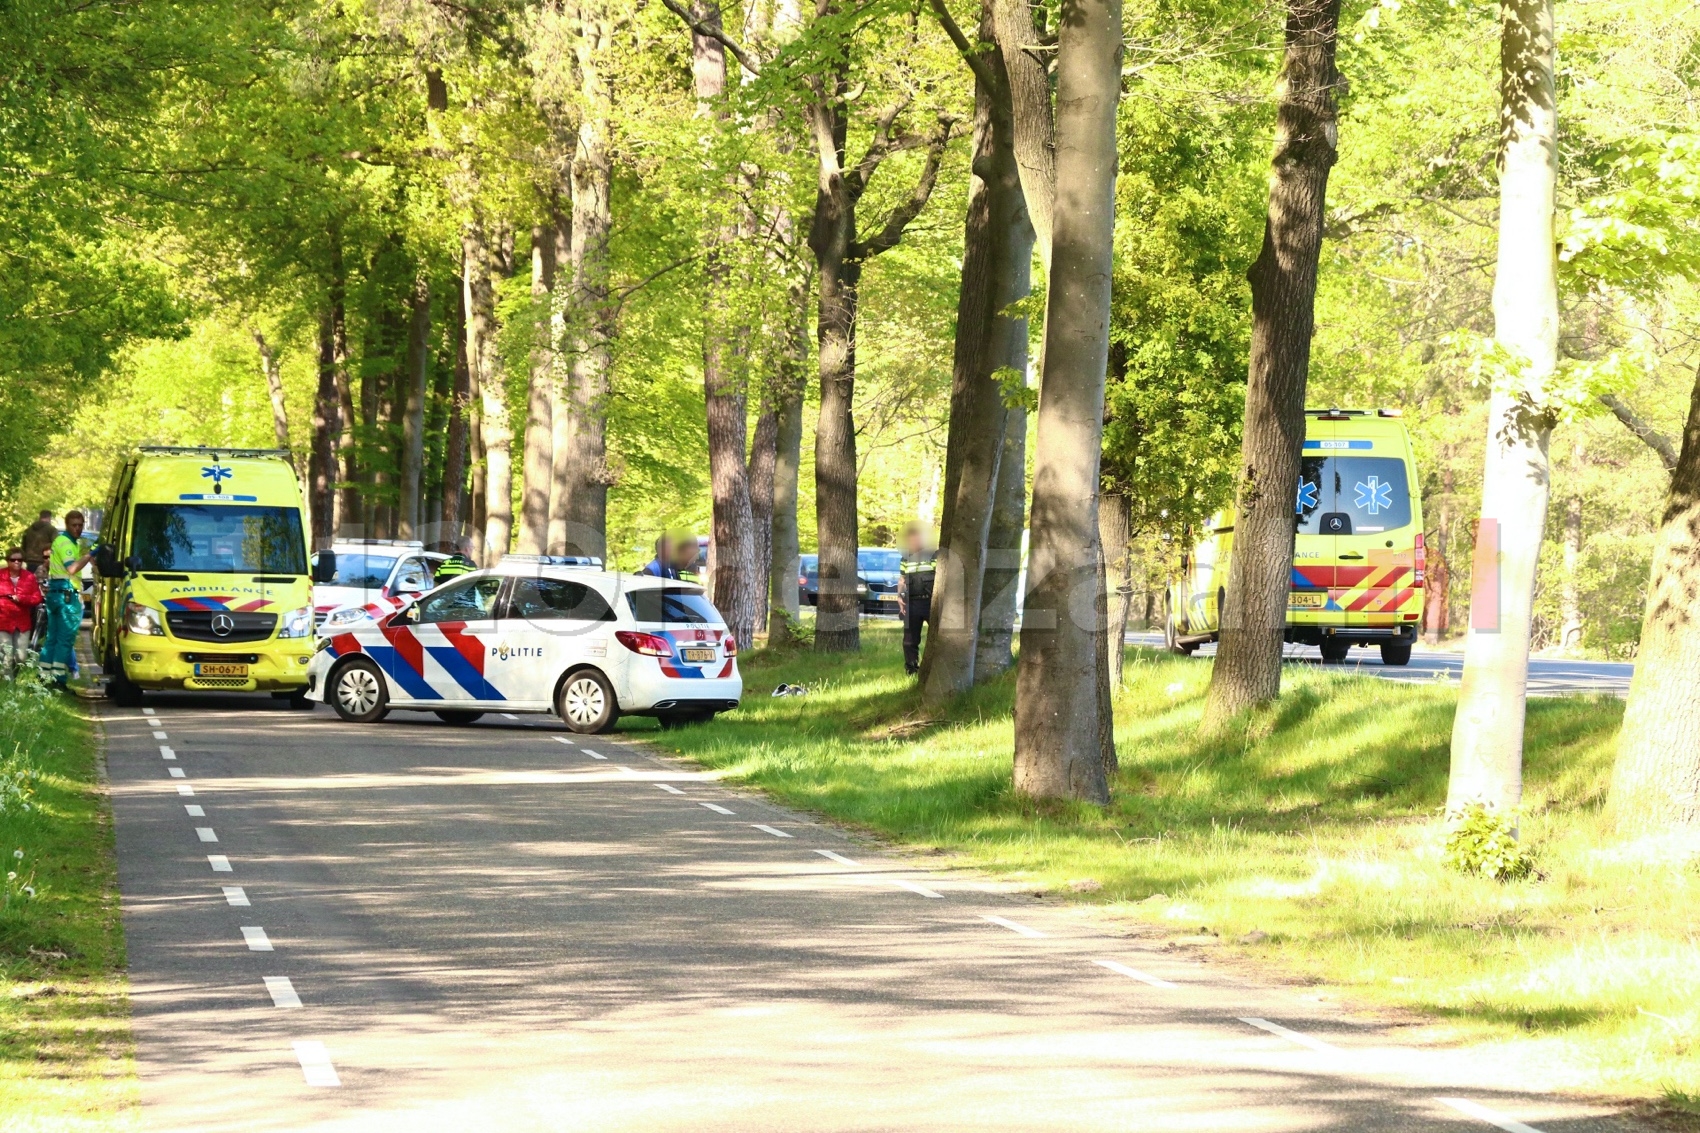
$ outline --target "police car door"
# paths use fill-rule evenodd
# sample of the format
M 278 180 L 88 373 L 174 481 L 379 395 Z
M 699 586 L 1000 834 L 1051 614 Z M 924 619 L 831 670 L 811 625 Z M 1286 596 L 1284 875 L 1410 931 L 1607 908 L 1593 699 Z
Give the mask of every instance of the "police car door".
M 411 699 L 447 705 L 476 704 L 499 707 L 510 701 L 510 689 L 491 671 L 490 656 L 498 640 L 497 608 L 506 579 L 488 575 L 469 577 L 441 588 L 419 601 L 407 628 L 415 641 L 405 656 L 402 643 L 398 642 L 393 680 Z M 419 678 L 410 689 L 404 666 Z
M 568 668 L 583 661 L 605 670 L 615 613 L 604 595 L 588 582 L 550 577 L 516 577 L 495 654 L 491 658 L 492 669 L 500 671 L 499 683 L 514 690 L 514 698 L 534 707 L 552 707 L 557 681 Z

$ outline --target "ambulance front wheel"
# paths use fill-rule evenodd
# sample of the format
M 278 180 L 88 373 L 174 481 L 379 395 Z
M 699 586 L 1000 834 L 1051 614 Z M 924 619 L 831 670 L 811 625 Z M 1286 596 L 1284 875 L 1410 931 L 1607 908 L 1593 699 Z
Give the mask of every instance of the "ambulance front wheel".
M 570 731 L 581 734 L 598 734 L 612 730 L 619 716 L 617 699 L 611 686 L 603 675 L 593 669 L 583 669 L 568 676 L 561 686 L 556 699 L 556 711 Z
M 1172 598 L 1165 593 L 1164 605 L 1165 609 L 1164 628 L 1165 647 L 1168 652 L 1178 655 L 1191 655 L 1196 648 L 1196 644 L 1181 644 L 1178 639 L 1178 632 L 1172 608 Z
M 381 721 L 388 713 L 387 694 L 381 672 L 373 662 L 365 658 L 355 658 L 337 671 L 332 680 L 330 688 L 330 699 L 339 716 L 347 722 L 366 723 Z
M 1412 643 L 1407 641 L 1401 642 L 1384 642 L 1380 644 L 1381 659 L 1383 664 L 1389 666 L 1405 666 L 1409 663 L 1412 651 Z

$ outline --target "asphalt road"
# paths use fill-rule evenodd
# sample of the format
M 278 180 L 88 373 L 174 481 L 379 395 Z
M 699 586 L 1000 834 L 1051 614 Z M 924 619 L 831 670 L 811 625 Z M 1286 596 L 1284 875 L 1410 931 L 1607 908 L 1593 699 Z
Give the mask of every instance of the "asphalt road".
M 1530 695 L 1543 696 L 1594 694 L 1627 696 L 1634 665 L 1630 663 L 1538 658 L 1530 659 L 1528 690 Z M 1463 673 L 1463 654 L 1428 650 L 1418 645 L 1406 667 L 1382 665 L 1378 649 L 1353 647 L 1346 662 L 1337 669 L 1400 682 L 1460 681 Z M 1320 652 L 1314 647 L 1289 644 L 1285 649 L 1289 663 L 1321 665 Z M 1126 634 L 1126 643 L 1163 648 L 1162 632 L 1139 632 Z M 1214 656 L 1215 644 L 1202 645 L 1192 656 L 1199 658 Z
M 1266 1131 L 1501 1130 L 1570 1133 L 1638 1128 L 1601 1107 L 1542 1093 L 1543 1084 L 1469 1050 L 1402 1048 L 1395 1036 L 1292 988 L 1256 987 L 1190 950 L 1108 931 L 1098 919 L 962 875 L 923 870 L 620 741 L 568 739 L 554 721 L 494 717 L 462 729 L 400 712 L 383 725 L 346 726 L 328 712 L 290 713 L 268 699 L 150 696 L 150 711 L 103 709 L 114 803 L 144 1126 L 171 1130 L 1013 1130 Z

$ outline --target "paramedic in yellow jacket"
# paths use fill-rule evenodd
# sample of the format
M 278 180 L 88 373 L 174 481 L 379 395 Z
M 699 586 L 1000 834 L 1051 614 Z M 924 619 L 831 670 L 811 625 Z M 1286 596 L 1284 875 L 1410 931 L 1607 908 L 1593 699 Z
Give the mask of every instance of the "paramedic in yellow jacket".
M 92 553 L 81 546 L 84 518 L 80 511 L 73 510 L 65 516 L 66 529 L 54 539 L 48 553 L 48 578 L 46 590 L 47 629 L 41 655 L 42 668 L 45 676 L 57 688 L 64 689 L 75 663 L 75 644 L 83 616 L 79 578 Z

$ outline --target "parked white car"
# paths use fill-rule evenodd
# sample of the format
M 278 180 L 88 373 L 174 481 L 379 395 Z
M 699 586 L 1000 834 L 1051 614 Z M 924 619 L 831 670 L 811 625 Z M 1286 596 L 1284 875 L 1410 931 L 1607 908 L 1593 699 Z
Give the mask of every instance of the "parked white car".
M 330 612 L 349 606 L 372 606 L 374 614 L 401 597 L 420 594 L 432 588 L 435 569 L 448 555 L 425 551 L 421 542 L 382 540 L 337 540 L 329 548 L 336 555 L 335 573 L 330 582 L 314 584 L 313 597 L 316 625 L 321 631 Z M 315 566 L 322 555 L 315 553 L 313 559 Z
M 431 711 L 450 723 L 471 723 L 487 711 L 555 713 L 576 733 L 609 731 L 621 715 L 655 716 L 665 726 L 706 720 L 738 705 L 742 692 L 734 642 L 717 612 L 699 587 L 651 576 L 617 574 L 531 556 L 509 556 L 498 567 L 462 575 L 392 613 L 323 635 L 309 670 L 309 696 L 330 703 L 344 720 L 375 723 L 393 709 Z

